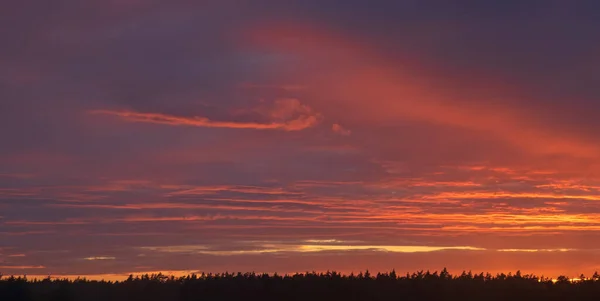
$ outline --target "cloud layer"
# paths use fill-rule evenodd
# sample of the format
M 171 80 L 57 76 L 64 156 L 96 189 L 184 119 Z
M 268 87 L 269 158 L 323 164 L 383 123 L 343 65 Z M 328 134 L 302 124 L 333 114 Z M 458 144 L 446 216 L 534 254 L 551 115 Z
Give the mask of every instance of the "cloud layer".
M 27 1 L 11 4 L 0 12 L 1 39 L 7 46 L 0 49 L 0 221 L 0 274 L 114 276 L 140 272 L 169 271 L 173 273 L 239 271 L 275 272 L 387 270 L 408 271 L 448 267 L 452 271 L 521 271 L 549 275 L 590 273 L 600 268 L 594 262 L 600 251 L 600 167 L 598 129 L 598 42 L 598 4 L 582 1 L 475 3 L 459 7 L 440 1 L 358 3 L 354 1 L 266 1 L 264 8 L 249 1 L 63 1 L 61 5 L 32 8 Z

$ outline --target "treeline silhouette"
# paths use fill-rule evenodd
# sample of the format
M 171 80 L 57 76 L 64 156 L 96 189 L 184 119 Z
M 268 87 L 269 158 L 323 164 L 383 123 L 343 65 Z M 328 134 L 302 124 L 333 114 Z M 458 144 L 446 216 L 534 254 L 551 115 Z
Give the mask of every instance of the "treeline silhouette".
M 600 300 L 600 275 L 596 273 L 588 279 L 582 275 L 576 282 L 564 276 L 554 279 L 529 275 L 523 275 L 519 272 L 506 274 L 474 274 L 466 271 L 459 275 L 452 275 L 445 268 L 440 272 L 420 272 L 399 276 L 395 271 L 373 275 L 368 272 L 356 274 L 344 275 L 336 272 L 318 273 L 307 273 L 288 275 L 244 273 L 203 274 L 178 277 L 156 274 L 131 277 L 123 281 L 92 281 L 81 278 L 73 280 L 51 278 L 30 280 L 25 277 L 0 277 L 0 301 L 120 301 L 189 300 L 226 301 L 241 300 L 279 301 L 296 300 L 301 301 L 338 300 L 346 301 L 371 300 L 417 301 L 436 300 L 490 300 L 530 301 L 543 300 Z

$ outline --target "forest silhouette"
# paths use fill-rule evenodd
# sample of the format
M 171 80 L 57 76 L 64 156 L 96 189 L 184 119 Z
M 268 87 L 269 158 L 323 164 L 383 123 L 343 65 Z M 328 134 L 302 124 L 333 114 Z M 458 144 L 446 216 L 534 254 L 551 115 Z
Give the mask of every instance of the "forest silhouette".
M 519 272 L 506 274 L 474 274 L 466 271 L 459 275 L 452 275 L 444 268 L 441 272 L 422 271 L 399 276 L 395 271 L 373 275 L 368 272 L 346 275 L 335 272 L 319 273 L 311 272 L 289 275 L 245 273 L 194 274 L 183 277 L 166 276 L 162 274 L 131 276 L 125 281 L 92 281 L 81 278 L 73 280 L 51 278 L 30 280 L 25 277 L 0 277 L 0 301 L 98 301 L 113 300 L 142 301 L 167 300 L 171 301 L 230 300 L 258 300 L 265 301 L 308 300 L 312 301 L 327 300 L 341 300 L 345 301 L 374 300 L 418 301 L 429 300 L 493 300 L 600 300 L 600 276 L 597 272 L 591 277 L 587 278 L 583 275 L 575 281 L 564 276 L 553 279 L 531 275 L 523 275 Z

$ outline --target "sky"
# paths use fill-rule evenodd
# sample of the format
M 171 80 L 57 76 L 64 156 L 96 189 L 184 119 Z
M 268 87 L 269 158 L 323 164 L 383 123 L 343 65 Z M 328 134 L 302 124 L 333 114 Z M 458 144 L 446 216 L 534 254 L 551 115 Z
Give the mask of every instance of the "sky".
M 107 278 L 135 273 L 254 272 L 286 273 L 335 270 L 340 272 L 437 270 L 491 272 L 520 271 L 548 276 L 590 274 L 600 269 L 600 137 L 600 84 L 600 4 L 596 1 L 492 1 L 218 0 L 92 0 L 10 1 L 0 11 L 0 230 L 0 270 L 1 274 L 72 276 Z

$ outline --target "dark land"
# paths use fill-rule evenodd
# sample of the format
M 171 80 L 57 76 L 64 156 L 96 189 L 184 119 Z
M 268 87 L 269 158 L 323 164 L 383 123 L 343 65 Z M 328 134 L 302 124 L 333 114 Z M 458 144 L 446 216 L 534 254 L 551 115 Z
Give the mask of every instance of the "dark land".
M 0 301 L 104 301 L 137 300 L 150 301 L 159 300 L 180 301 L 261 300 L 285 301 L 290 300 L 306 301 L 333 300 L 376 300 L 413 301 L 436 300 L 503 300 L 529 300 L 600 300 L 600 276 L 597 272 L 591 277 L 587 278 L 582 275 L 579 279 L 573 280 L 563 276 L 553 279 L 531 275 L 523 275 L 519 272 L 506 274 L 474 274 L 466 271 L 459 275 L 451 275 L 445 269 L 440 272 L 420 272 L 404 275 L 398 275 L 394 272 L 371 275 L 368 271 L 364 273 L 345 275 L 336 272 L 318 273 L 306 273 L 290 275 L 276 275 L 248 273 L 234 273 L 190 275 L 185 277 L 170 277 L 159 274 L 130 277 L 124 281 L 91 281 L 84 279 L 69 280 L 52 278 L 29 280 L 25 277 L 0 277 Z

